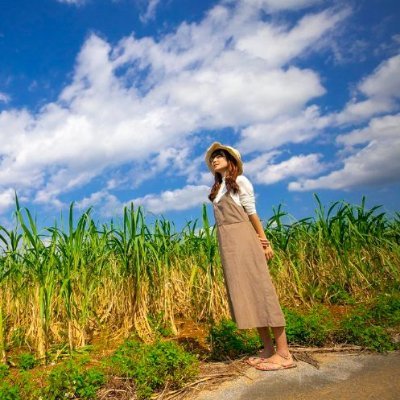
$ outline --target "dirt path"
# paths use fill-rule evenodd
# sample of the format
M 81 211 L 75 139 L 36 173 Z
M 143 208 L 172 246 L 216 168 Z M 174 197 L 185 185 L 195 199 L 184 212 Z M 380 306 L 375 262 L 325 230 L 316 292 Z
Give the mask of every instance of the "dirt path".
M 298 362 L 298 368 L 284 371 L 270 372 L 262 372 L 250 367 L 245 371 L 246 376 L 242 376 L 231 381 L 225 382 L 217 389 L 212 391 L 204 390 L 197 395 L 192 396 L 192 400 L 308 400 L 365 400 L 400 400 L 400 352 L 393 352 L 387 355 L 371 354 L 319 354 L 313 356 L 321 364 L 319 369 L 303 362 Z

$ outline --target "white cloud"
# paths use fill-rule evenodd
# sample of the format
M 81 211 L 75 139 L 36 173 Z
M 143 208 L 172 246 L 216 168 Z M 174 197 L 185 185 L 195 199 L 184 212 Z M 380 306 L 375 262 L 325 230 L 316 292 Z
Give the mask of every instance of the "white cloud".
M 346 146 L 347 150 L 352 153 L 343 160 L 343 167 L 328 174 L 314 179 L 308 179 L 289 183 L 289 189 L 295 191 L 304 191 L 322 188 L 331 189 L 347 189 L 355 187 L 376 186 L 381 186 L 400 181 L 400 114 L 372 119 L 367 128 L 355 130 L 346 135 L 342 135 L 337 138 L 337 142 Z M 358 145 L 367 144 L 359 150 Z
M 368 127 L 361 129 L 357 129 L 348 134 L 340 135 L 337 138 L 337 142 L 346 146 L 354 146 L 359 144 L 363 144 L 367 142 L 376 141 L 387 144 L 387 145 L 392 141 L 395 143 L 400 141 L 400 114 L 395 115 L 391 115 L 380 118 L 375 118 L 370 121 Z
M 304 8 L 321 2 L 323 0 L 240 0 L 241 6 L 256 8 L 261 8 L 270 12 L 273 12 L 285 10 L 296 10 Z
M 391 112 L 399 108 L 398 102 L 396 102 L 400 97 L 400 55 L 396 55 L 382 62 L 371 75 L 367 76 L 358 86 L 358 92 L 367 99 L 364 100 L 352 99 L 346 106 L 343 111 L 339 113 L 335 116 L 337 123 L 341 124 L 355 122 L 362 122 L 375 115 Z
M 287 71 L 277 70 L 267 72 L 260 70 L 253 70 L 249 67 L 245 69 L 233 69 L 224 68 L 218 73 L 214 70 L 205 70 L 184 74 L 179 78 L 166 83 L 161 89 L 165 94 L 169 93 L 169 101 L 179 109 L 186 109 L 194 114 L 196 110 L 199 119 L 198 124 L 209 129 L 222 128 L 228 126 L 240 126 L 264 121 L 284 113 L 288 113 L 300 110 L 309 99 L 321 95 L 324 91 L 320 84 L 317 76 L 314 72 L 302 70 L 291 66 Z M 290 91 L 286 90 L 290 87 Z
M 270 185 L 286 179 L 290 177 L 306 177 L 316 175 L 325 169 L 324 165 L 319 162 L 321 156 L 318 154 L 314 154 L 293 156 L 286 160 L 273 164 L 276 156 L 281 153 L 276 152 L 270 152 L 254 159 L 246 163 L 245 173 L 252 177 L 255 183 Z
M 124 204 L 118 200 L 116 196 L 110 193 L 106 190 L 101 190 L 90 195 L 76 202 L 77 208 L 81 210 L 86 210 L 90 207 L 94 207 L 94 210 L 104 217 L 111 217 L 120 214 L 124 206 Z
M 302 54 L 311 46 L 315 46 L 316 42 L 322 38 L 324 34 L 331 30 L 350 13 L 347 9 L 337 13 L 330 9 L 319 13 L 304 16 L 293 28 L 289 29 L 283 25 L 263 24 L 256 25 L 249 33 L 238 39 L 237 44 L 238 49 L 250 54 L 255 57 L 259 57 L 266 61 L 269 66 L 279 66 L 284 65 L 289 61 Z
M 1 92 L 0 93 L 0 103 L 8 103 L 10 100 L 10 96 L 5 93 Z
M 288 115 L 283 115 L 267 123 L 252 125 L 241 131 L 241 139 L 238 146 L 244 153 L 249 153 L 253 151 L 263 151 L 279 147 L 287 143 L 299 143 L 307 141 L 318 135 L 329 123 L 329 119 L 321 116 L 318 106 L 310 106 L 300 113 L 292 117 Z
M 244 163 L 244 174 L 249 176 L 254 177 L 261 171 L 265 170 L 268 166 L 272 164 L 276 157 L 283 153 L 279 151 L 270 151 L 265 153 L 250 160 L 246 160 Z
M 64 88 L 57 101 L 45 105 L 39 112 L 13 109 L 0 112 L 0 190 L 11 186 L 29 192 L 35 202 L 62 207 L 61 195 L 87 184 L 105 172 L 126 167 L 133 186 L 138 185 L 158 173 L 170 170 L 186 176 L 191 183 L 205 182 L 208 178 L 195 173 L 193 165 L 185 161 L 198 141 L 193 139 L 200 131 L 231 127 L 238 130 L 244 128 L 243 147 L 247 137 L 249 150 L 261 142 L 262 130 L 276 127 L 281 134 L 280 144 L 307 140 L 317 134 L 321 120 L 316 107 L 304 109 L 311 100 L 326 93 L 315 71 L 288 64 L 298 57 L 302 51 L 307 51 L 346 17 L 344 13 L 334 13 L 329 10 L 304 17 L 291 28 L 285 24 L 261 19 L 260 9 L 278 3 L 268 2 L 254 2 L 246 5 L 248 11 L 251 7 L 254 12 L 242 13 L 243 2 L 234 7 L 214 6 L 200 23 L 183 23 L 173 32 L 156 41 L 149 37 L 137 39 L 133 36 L 124 38 L 114 47 L 96 35 L 91 35 L 84 44 L 78 56 L 71 83 Z M 269 58 L 263 47 L 276 50 L 276 61 Z M 157 197 L 142 198 L 157 210 Z M 113 181 L 112 185 L 127 181 L 127 176 Z M 276 43 L 287 48 L 279 54 Z M 285 8 L 293 8 L 295 3 L 285 2 Z M 305 126 L 307 121 L 314 125 L 308 130 Z M 284 122 L 289 115 L 292 123 Z M 303 7 L 312 3 L 303 1 Z M 255 26 L 257 34 L 252 36 Z
M 0 191 L 0 213 L 4 212 L 8 209 L 14 204 L 15 204 L 15 193 L 13 189 L 9 188 L 2 191 Z
M 372 116 L 393 111 L 397 107 L 390 99 L 374 98 L 371 99 L 364 100 L 362 101 L 352 100 L 348 103 L 343 111 L 336 115 L 336 119 L 338 124 L 360 123 L 368 120 Z
M 143 14 L 140 15 L 140 20 L 144 23 L 148 22 L 149 20 L 154 19 L 156 11 L 156 9 L 160 2 L 160 0 L 148 0 L 148 2 L 146 10 Z
M 147 210 L 157 214 L 173 210 L 183 210 L 192 208 L 202 204 L 208 202 L 207 198 L 209 191 L 209 187 L 204 185 L 196 186 L 188 185 L 183 188 L 169 191 L 165 191 L 158 195 L 150 194 L 140 198 L 132 199 L 133 205 L 142 206 Z
M 88 1 L 86 0 L 56 0 L 60 3 L 70 4 L 77 5 L 79 5 L 77 6 L 85 4 Z
M 105 189 L 94 193 L 76 202 L 76 205 L 79 209 L 84 210 L 92 206 L 94 207 L 95 211 L 104 217 L 111 217 L 121 213 L 123 207 L 128 206 L 132 203 L 136 207 L 142 206 L 146 212 L 150 212 L 158 214 L 170 211 L 184 210 L 192 208 L 208 202 L 208 197 L 210 185 L 187 185 L 185 187 L 173 190 L 167 190 L 157 194 L 149 194 L 145 196 L 132 199 L 123 203 L 114 195 Z
M 362 81 L 358 89 L 364 94 L 370 97 L 377 97 L 386 98 L 391 97 L 396 98 L 400 98 L 400 54 L 399 54 L 381 63 L 374 72 L 374 73 Z

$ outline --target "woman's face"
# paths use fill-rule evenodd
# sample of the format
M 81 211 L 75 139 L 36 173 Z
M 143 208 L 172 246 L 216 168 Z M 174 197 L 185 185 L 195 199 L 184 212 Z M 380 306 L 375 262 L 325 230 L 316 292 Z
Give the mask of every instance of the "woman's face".
M 228 167 L 228 163 L 227 159 L 225 155 L 222 151 L 215 151 L 210 158 L 211 164 L 215 173 L 219 173 L 223 175 L 225 171 L 226 171 Z

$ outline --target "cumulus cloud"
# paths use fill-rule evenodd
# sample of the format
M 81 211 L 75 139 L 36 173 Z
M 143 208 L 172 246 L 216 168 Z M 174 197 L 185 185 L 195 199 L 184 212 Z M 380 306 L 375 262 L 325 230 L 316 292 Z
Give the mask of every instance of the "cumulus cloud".
M 287 115 L 280 116 L 267 123 L 252 125 L 242 130 L 239 145 L 243 153 L 249 153 L 255 151 L 263 151 L 278 148 L 284 144 L 289 143 L 299 143 L 307 141 L 318 135 L 330 122 L 329 118 L 321 116 L 319 108 L 314 105 L 307 108 L 302 112 L 292 117 Z
M 246 174 L 250 175 L 256 183 L 269 185 L 286 179 L 290 177 L 305 177 L 317 175 L 325 169 L 325 166 L 320 162 L 321 154 L 313 154 L 293 156 L 286 160 L 279 162 L 275 162 L 275 158 L 281 153 L 275 151 L 264 154 L 246 163 Z
M 170 211 L 179 211 L 189 209 L 200 205 L 209 201 L 208 200 L 209 186 L 203 185 L 188 185 L 179 189 L 164 191 L 158 194 L 151 194 L 141 197 L 134 198 L 123 203 L 114 195 L 105 189 L 94 193 L 76 202 L 76 205 L 79 209 L 84 210 L 92 206 L 94 206 L 99 214 L 105 217 L 110 217 L 120 213 L 124 206 L 128 206 L 132 203 L 136 207 L 142 206 L 146 211 L 158 214 Z
M 335 12 L 329 8 L 328 10 L 315 14 L 305 15 L 295 26 L 290 28 L 283 25 L 263 24 L 258 24 L 250 31 L 238 39 L 237 44 L 237 48 L 252 55 L 252 56 L 262 58 L 269 66 L 280 66 L 304 53 L 311 45 L 315 45 L 316 41 L 320 39 L 324 33 L 328 32 L 349 14 L 349 10 L 346 9 L 340 12 Z
M 334 115 L 328 115 L 322 119 L 329 124 L 361 124 L 369 120 L 373 115 L 386 114 L 385 116 L 372 118 L 366 127 L 355 129 L 347 134 L 338 135 L 336 139 L 337 145 L 343 147 L 337 152 L 338 162 L 341 166 L 328 174 L 312 179 L 301 178 L 297 181 L 289 183 L 288 189 L 294 191 L 303 191 L 319 189 L 348 189 L 356 187 L 381 186 L 399 181 L 400 171 L 399 156 L 400 152 L 400 114 L 387 114 L 399 108 L 398 100 L 400 96 L 400 80 L 398 71 L 400 71 L 400 54 L 383 61 L 369 76 L 363 79 L 357 86 L 357 92 L 364 96 L 364 100 L 353 100 L 348 103 L 341 112 Z
M 193 185 L 188 185 L 181 189 L 172 190 L 165 191 L 158 195 L 150 194 L 143 197 L 134 199 L 132 200 L 133 204 L 143 206 L 145 209 L 154 213 L 162 213 L 168 211 L 190 209 L 208 201 L 207 197 L 209 192 L 209 187 L 204 185 L 195 186 Z
M 398 100 L 400 97 L 400 55 L 396 55 L 382 62 L 371 75 L 367 76 L 357 87 L 357 92 L 365 98 L 361 101 L 354 97 L 339 114 L 335 116 L 337 123 L 341 124 L 358 122 L 362 122 L 373 116 L 394 111 L 398 109 Z
M 120 214 L 124 206 L 124 205 L 116 196 L 112 194 L 107 190 L 100 190 L 102 191 L 95 192 L 88 196 L 76 202 L 77 208 L 81 210 L 88 210 L 91 206 L 95 208 L 98 214 L 104 217 L 111 217 Z
M 384 98 L 389 97 L 400 98 L 400 78 L 399 74 L 400 68 L 400 54 L 386 60 L 379 65 L 372 75 L 363 80 L 359 86 L 360 91 L 366 95 L 372 97 L 382 97 Z
M 344 145 L 350 154 L 342 160 L 343 167 L 326 175 L 313 179 L 300 180 L 289 184 L 289 190 L 298 191 L 305 191 L 323 188 L 328 189 L 347 189 L 355 187 L 377 186 L 381 186 L 400 181 L 400 114 L 396 114 L 372 119 L 366 128 L 354 130 L 346 135 L 339 135 L 337 139 L 338 144 Z M 359 148 L 360 145 L 364 147 Z
M 14 204 L 15 204 L 15 192 L 11 189 L 9 189 L 4 191 L 0 192 L 0 213 L 4 212 L 8 209 Z
M 291 9 L 297 7 L 294 2 L 284 1 L 280 7 L 276 1 L 235 2 L 233 8 L 223 2 L 213 7 L 199 23 L 182 23 L 176 30 L 156 40 L 150 37 L 138 39 L 133 35 L 123 38 L 115 47 L 94 33 L 86 40 L 77 58 L 71 81 L 64 89 L 56 101 L 45 105 L 38 113 L 20 108 L 0 112 L 0 190 L 7 192 L 13 188 L 28 192 L 35 202 L 62 207 L 61 195 L 85 185 L 109 171 L 128 166 L 132 186 L 139 185 L 159 172 L 172 170 L 189 176 L 193 168 L 183 161 L 193 149 L 199 131 L 226 128 L 243 129 L 241 146 L 249 152 L 260 144 L 263 132 L 277 129 L 280 135 L 271 138 L 263 150 L 290 142 L 298 143 L 314 137 L 323 124 L 316 107 L 305 108 L 309 102 L 325 93 L 319 75 L 313 70 L 296 66 L 295 61 L 304 51 L 310 51 L 317 42 L 335 28 L 346 16 L 345 12 L 335 12 L 329 9 L 302 17 L 290 27 L 285 22 L 271 22 L 262 18 L 260 9 Z M 197 193 L 193 186 L 187 186 L 180 192 L 166 192 L 160 196 L 167 205 L 170 193 L 182 196 Z M 156 210 L 163 209 L 158 196 L 143 197 L 140 201 Z M 312 1 L 296 2 L 303 7 L 311 5 Z M 299 156 L 303 163 L 316 162 L 315 158 L 305 160 Z M 203 184 L 207 179 L 203 176 L 197 176 Z M 245 2 L 248 13 L 242 13 Z M 285 122 L 285 116 L 292 118 L 291 122 Z M 291 176 L 276 172 L 275 176 Z M 307 122 L 312 123 L 310 129 L 306 129 Z M 112 181 L 116 186 L 122 179 Z M 275 56 L 270 58 L 268 48 Z

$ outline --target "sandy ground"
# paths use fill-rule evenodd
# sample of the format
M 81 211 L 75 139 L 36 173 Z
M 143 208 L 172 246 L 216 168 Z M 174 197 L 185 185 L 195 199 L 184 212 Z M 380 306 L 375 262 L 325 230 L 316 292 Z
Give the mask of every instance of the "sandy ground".
M 319 363 L 319 370 L 308 363 L 299 361 L 297 368 L 283 371 L 267 372 L 259 371 L 251 367 L 246 368 L 244 375 L 232 380 L 224 382 L 213 390 L 203 390 L 197 394 L 193 394 L 189 397 L 194 400 L 304 400 L 359 400 L 400 400 L 400 352 L 393 352 L 386 355 L 374 354 L 345 354 L 341 353 L 317 354 L 312 355 Z

